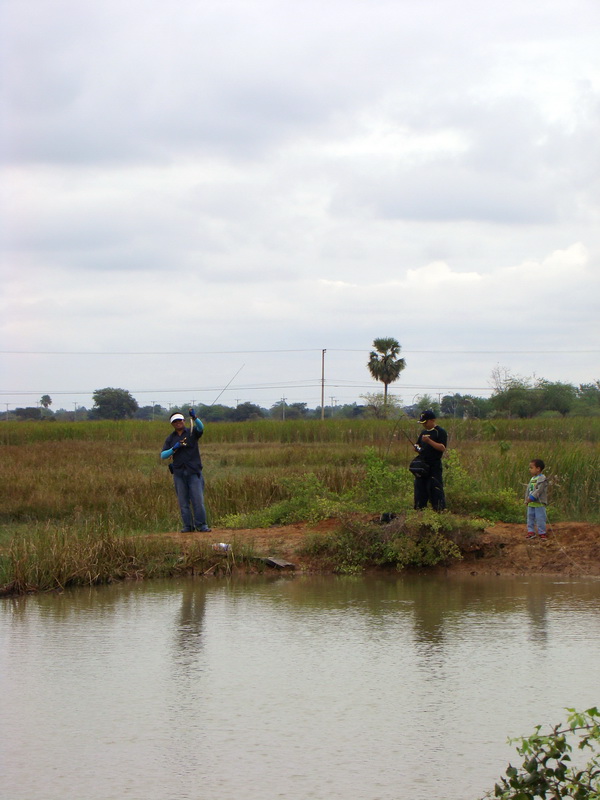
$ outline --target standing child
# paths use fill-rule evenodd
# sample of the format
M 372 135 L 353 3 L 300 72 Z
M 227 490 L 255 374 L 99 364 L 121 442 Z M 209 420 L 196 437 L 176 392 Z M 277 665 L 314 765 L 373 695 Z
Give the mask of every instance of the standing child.
M 548 481 L 543 472 L 545 465 L 544 461 L 540 459 L 534 459 L 529 464 L 529 470 L 531 478 L 527 486 L 525 503 L 527 506 L 527 539 L 532 539 L 536 538 L 536 526 L 537 528 L 537 535 L 541 539 L 547 539 L 546 528 L 546 507 L 548 500 Z

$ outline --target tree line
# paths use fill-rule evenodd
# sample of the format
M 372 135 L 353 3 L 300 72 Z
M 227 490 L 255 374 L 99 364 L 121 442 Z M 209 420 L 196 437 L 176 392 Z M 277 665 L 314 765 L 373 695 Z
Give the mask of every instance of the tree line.
M 423 410 L 430 408 L 440 417 L 488 419 L 499 418 L 529 418 L 543 416 L 600 416 L 600 380 L 579 386 L 542 379 L 530 383 L 519 379 L 499 391 L 495 391 L 489 398 L 457 393 L 435 397 L 425 394 L 417 398 L 415 404 L 403 405 L 397 397 L 383 393 L 366 394 L 361 397 L 362 403 L 324 406 L 324 418 L 393 418 L 401 412 L 416 419 Z M 51 403 L 19 408 L 0 413 L 0 419 L 60 421 L 80 421 L 110 419 L 167 420 L 175 410 L 186 414 L 191 403 L 168 408 L 158 404 L 140 406 L 130 392 L 124 389 L 108 387 L 94 392 L 94 406 L 88 410 L 85 406 L 77 406 L 72 410 L 60 409 L 53 411 L 50 407 Z M 211 422 L 237 422 L 261 419 L 291 420 L 306 419 L 322 419 L 321 406 L 310 408 L 306 402 L 287 403 L 281 400 L 266 408 L 251 402 L 243 402 L 233 407 L 222 404 L 207 405 L 197 402 L 194 407 L 201 419 Z
M 410 405 L 402 405 L 400 399 L 388 393 L 388 387 L 399 379 L 406 366 L 405 359 L 400 357 L 401 347 L 397 339 L 388 336 L 375 339 L 366 365 L 373 379 L 383 384 L 383 392 L 367 393 L 360 398 L 364 402 L 311 408 L 304 402 L 287 403 L 284 399 L 267 408 L 245 401 L 233 407 L 221 404 L 195 404 L 198 415 L 203 419 L 211 422 L 244 421 L 268 418 L 277 420 L 366 417 L 390 418 L 402 413 L 415 418 L 424 410 L 430 408 L 440 417 L 469 418 L 528 418 L 542 415 L 553 416 L 575 415 L 579 416 L 600 415 L 600 381 L 578 385 L 550 381 L 543 378 L 531 379 L 515 375 L 507 368 L 498 366 L 491 373 L 492 396 L 488 398 L 458 393 L 434 396 L 423 394 Z M 74 407 L 73 411 L 51 410 L 52 398 L 47 394 L 42 395 L 37 406 L 14 409 L 0 414 L 0 419 L 13 418 L 19 420 L 82 420 L 118 419 L 165 420 L 174 411 L 185 411 L 192 403 L 181 408 L 165 408 L 158 404 L 141 406 L 127 389 L 106 387 L 93 392 L 93 408 Z

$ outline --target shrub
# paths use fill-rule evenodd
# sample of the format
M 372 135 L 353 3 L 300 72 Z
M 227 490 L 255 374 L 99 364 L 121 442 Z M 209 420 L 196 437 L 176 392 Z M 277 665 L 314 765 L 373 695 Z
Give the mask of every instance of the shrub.
M 373 522 L 362 522 L 342 516 L 338 530 L 325 534 L 311 534 L 306 537 L 301 552 L 305 555 L 314 555 L 326 560 L 334 571 L 341 573 L 357 573 L 369 568 L 387 566 L 400 571 L 408 567 L 432 566 L 462 558 L 454 537 L 461 535 L 461 521 L 451 515 L 441 515 L 426 511 L 403 515 L 384 525 Z
M 576 800 L 597 800 L 600 796 L 600 712 L 594 706 L 581 714 L 571 708 L 566 709 L 569 713 L 567 726 L 557 725 L 547 734 L 540 734 L 541 726 L 537 726 L 532 736 L 509 740 L 512 744 L 518 741 L 517 752 L 524 759 L 520 768 L 509 765 L 505 774 L 495 786 L 494 791 L 486 793 L 485 798 L 495 797 L 504 800 L 533 800 L 537 798 L 572 798 Z M 576 766 L 570 758 L 575 740 L 580 751 L 587 749 L 594 753 L 585 766 Z

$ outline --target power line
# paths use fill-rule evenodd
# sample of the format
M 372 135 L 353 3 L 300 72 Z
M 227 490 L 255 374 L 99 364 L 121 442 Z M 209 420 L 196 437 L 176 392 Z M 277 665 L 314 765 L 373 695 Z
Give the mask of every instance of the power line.
M 0 350 L 0 355 L 40 355 L 91 356 L 176 356 L 242 354 L 262 354 L 312 352 L 322 352 L 322 348 L 301 348 L 299 349 L 241 350 L 199 351 L 185 351 L 181 350 L 173 351 L 44 351 Z M 424 350 L 408 349 L 401 351 L 405 354 L 420 354 L 455 355 L 459 354 L 480 355 L 548 354 L 593 354 L 600 353 L 600 349 L 571 349 L 549 350 L 436 350 L 430 349 Z M 327 352 L 364 353 L 367 348 L 359 349 L 327 348 Z
M 321 352 L 321 349 L 311 348 L 306 348 L 302 349 L 284 349 L 262 350 L 233 350 L 211 351 L 186 351 L 182 350 L 170 351 L 32 351 L 0 350 L 0 355 L 80 355 L 91 356 L 95 355 L 108 356 L 130 356 L 128 355 L 141 356 L 145 355 L 152 356 L 165 356 L 209 355 L 236 354 L 257 354 L 307 352 Z
M 294 384 L 290 383 L 274 384 L 236 385 L 231 387 L 231 391 L 241 392 L 248 391 L 269 391 L 277 389 L 288 389 L 292 388 L 303 389 L 317 388 L 321 386 L 320 380 L 310 383 Z M 93 395 L 96 390 L 83 389 L 61 390 L 43 389 L 45 390 L 24 390 L 0 391 L 0 396 L 37 396 L 41 394 L 62 395 Z M 400 393 L 403 390 L 420 390 L 424 392 L 455 391 L 492 391 L 491 386 L 449 386 L 415 385 L 402 384 L 404 385 L 396 387 Z M 167 388 L 163 389 L 155 388 L 143 390 L 139 389 L 128 390 L 132 395 L 149 394 L 185 394 L 215 392 L 219 387 L 189 388 Z M 351 384 L 326 381 L 325 385 L 329 388 L 355 389 L 377 389 L 377 386 L 370 384 Z

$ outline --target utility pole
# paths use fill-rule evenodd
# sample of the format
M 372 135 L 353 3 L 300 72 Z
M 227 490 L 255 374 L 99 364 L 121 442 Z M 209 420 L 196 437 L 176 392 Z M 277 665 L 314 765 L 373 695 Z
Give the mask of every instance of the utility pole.
M 282 397 L 282 421 L 285 421 L 285 416 L 286 398 L 284 397 Z
M 156 401 L 152 400 L 152 411 L 151 420 L 154 421 L 155 415 L 155 405 Z
M 324 397 L 325 371 L 325 357 L 326 349 L 322 349 L 322 364 L 321 387 L 321 420 L 325 419 Z

